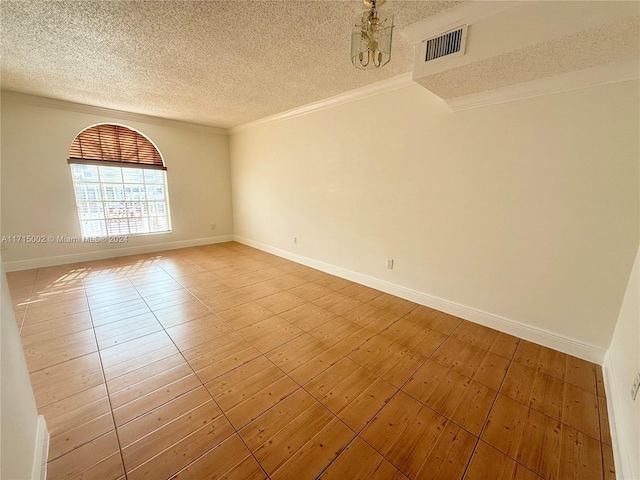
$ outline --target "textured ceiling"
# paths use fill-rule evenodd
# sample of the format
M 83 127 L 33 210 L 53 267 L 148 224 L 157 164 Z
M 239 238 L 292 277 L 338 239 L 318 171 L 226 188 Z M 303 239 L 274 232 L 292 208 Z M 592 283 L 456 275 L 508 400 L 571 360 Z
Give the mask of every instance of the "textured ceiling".
M 364 9 L 361 1 L 294 0 L 160 1 L 83 1 L 1 0 L 2 26 L 2 88 L 6 90 L 225 128 L 231 127 L 304 105 L 409 71 L 412 65 L 413 49 L 399 34 L 394 35 L 392 62 L 378 71 L 355 70 L 349 59 L 351 19 Z M 396 31 L 463 2 L 388 0 L 384 8 L 395 14 Z

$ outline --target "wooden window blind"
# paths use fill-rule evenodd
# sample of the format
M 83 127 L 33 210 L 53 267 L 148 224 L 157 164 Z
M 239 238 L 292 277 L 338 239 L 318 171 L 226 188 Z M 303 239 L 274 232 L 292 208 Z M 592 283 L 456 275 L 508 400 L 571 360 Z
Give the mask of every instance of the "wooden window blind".
M 110 124 L 100 124 L 86 129 L 75 138 L 71 146 L 68 162 L 78 164 L 110 165 L 114 166 L 157 169 L 166 170 L 161 156 L 157 149 L 146 137 L 132 129 L 123 126 Z

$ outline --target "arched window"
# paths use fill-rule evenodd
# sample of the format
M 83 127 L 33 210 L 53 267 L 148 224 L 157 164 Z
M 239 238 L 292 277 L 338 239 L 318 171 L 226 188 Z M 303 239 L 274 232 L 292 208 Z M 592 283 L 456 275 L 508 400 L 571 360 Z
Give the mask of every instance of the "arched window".
M 166 171 L 161 154 L 149 139 L 131 128 L 113 124 L 99 124 L 85 129 L 76 137 L 71 145 L 68 162 L 71 167 L 82 237 L 101 237 L 118 235 L 165 233 L 171 231 Z

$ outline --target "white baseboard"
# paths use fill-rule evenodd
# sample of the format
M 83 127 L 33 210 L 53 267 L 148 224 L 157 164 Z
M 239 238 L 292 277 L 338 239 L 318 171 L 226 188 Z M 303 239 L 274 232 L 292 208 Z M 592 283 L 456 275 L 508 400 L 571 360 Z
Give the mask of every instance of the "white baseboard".
M 50 435 L 47 428 L 45 419 L 43 415 L 39 415 L 38 419 L 36 437 L 34 456 L 31 478 L 33 480 L 46 480 L 46 470 L 48 458 L 49 444 Z
M 233 240 L 233 235 L 223 235 L 225 236 L 210 237 L 188 240 L 169 242 L 108 250 L 103 250 L 73 254 L 39 258 L 26 260 L 2 262 L 6 273 L 8 272 L 38 268 L 104 259 L 138 254 L 151 253 L 161 251 L 218 243 L 228 242 Z
M 322 262 L 240 236 L 234 235 L 234 241 L 256 248 L 293 261 L 355 282 L 414 302 L 497 330 L 598 364 L 602 365 L 606 350 L 602 348 L 550 331 L 460 304 L 346 269 Z
M 626 389 L 620 388 L 613 367 L 611 351 L 608 351 L 605 356 L 603 366 L 603 373 L 605 384 L 605 390 L 607 394 L 607 408 L 611 432 L 613 450 L 616 473 L 616 478 L 623 480 L 640 480 L 636 477 L 632 477 L 631 453 L 628 444 L 620 439 L 619 434 L 621 426 L 625 424 L 625 419 L 617 417 L 616 413 L 622 411 L 620 404 L 621 394 L 627 394 Z

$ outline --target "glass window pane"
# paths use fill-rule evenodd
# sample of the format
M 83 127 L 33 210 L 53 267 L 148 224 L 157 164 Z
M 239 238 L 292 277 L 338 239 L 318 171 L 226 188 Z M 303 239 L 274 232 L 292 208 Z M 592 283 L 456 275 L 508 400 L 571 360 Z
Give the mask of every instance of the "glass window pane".
M 143 175 L 144 169 L 130 168 L 123 168 L 122 170 L 124 182 L 127 183 L 144 183 L 144 177 Z
M 105 216 L 108 218 L 127 218 L 127 213 L 126 208 L 124 203 L 118 202 L 111 202 L 109 203 L 105 203 Z
M 158 170 L 72 164 L 71 168 L 82 235 L 86 237 L 113 235 L 144 234 L 170 231 L 170 220 L 168 214 L 168 203 L 166 187 L 166 172 Z
M 131 232 L 129 232 L 129 224 L 127 218 L 123 219 L 110 219 L 106 221 L 107 231 L 108 235 L 126 235 Z
M 145 217 L 138 218 L 129 218 L 130 233 L 134 234 L 137 233 L 147 233 L 150 231 L 149 226 L 149 219 Z
M 103 200 L 107 201 L 120 200 L 124 200 L 124 185 L 120 184 L 121 185 L 115 184 L 109 184 L 105 185 L 102 185 Z
M 101 182 L 114 183 L 122 183 L 122 167 L 106 167 L 100 166 L 99 170 Z
M 79 216 L 81 220 L 98 219 L 104 218 L 104 213 L 102 203 L 94 202 L 78 202 L 78 210 Z
M 146 195 L 148 200 L 162 200 L 165 198 L 164 185 L 147 185 L 146 190 Z
M 167 217 L 151 217 L 150 216 L 149 221 L 151 227 L 151 231 L 155 232 L 164 231 L 168 230 L 168 221 Z
M 125 193 L 125 200 L 145 200 L 145 189 L 144 185 L 124 185 Z
M 164 184 L 164 178 L 165 172 L 161 170 L 149 169 L 144 169 L 144 177 L 145 183 L 150 184 Z
M 149 215 L 152 216 L 157 216 L 166 215 L 167 213 L 166 204 L 163 202 L 149 202 Z
M 146 203 L 138 202 L 133 203 L 127 203 L 127 216 L 130 218 L 135 218 L 146 217 L 148 216 L 147 211 Z
M 98 171 L 98 167 L 94 165 L 72 164 L 72 172 L 74 181 L 79 182 L 99 182 Z
M 100 187 L 98 184 L 92 185 L 83 184 L 85 185 L 76 185 L 76 199 L 79 201 L 101 201 Z

